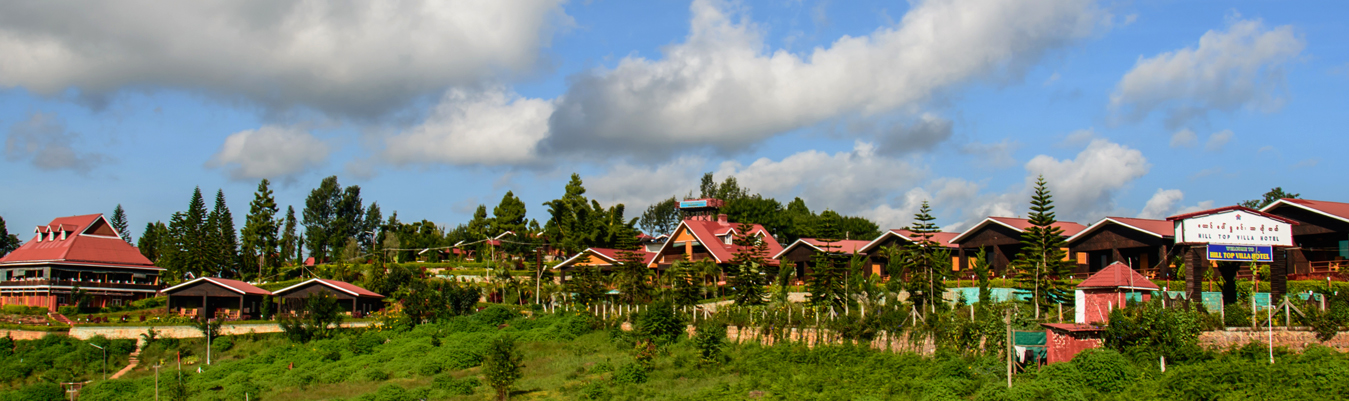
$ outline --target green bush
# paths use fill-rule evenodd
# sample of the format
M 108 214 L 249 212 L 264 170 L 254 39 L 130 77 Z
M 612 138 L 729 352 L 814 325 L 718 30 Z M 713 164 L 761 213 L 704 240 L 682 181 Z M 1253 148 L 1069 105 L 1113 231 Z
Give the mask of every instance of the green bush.
M 1252 313 L 1250 304 L 1238 302 L 1223 306 L 1224 320 L 1225 327 L 1252 327 Z
M 472 395 L 481 384 L 478 379 L 470 377 L 459 379 L 449 375 L 444 375 L 433 378 L 432 385 L 433 388 L 444 392 L 448 395 Z
M 361 374 L 361 378 L 370 381 L 378 382 L 388 380 L 389 376 L 388 372 L 385 371 L 377 367 L 372 367 L 364 370 Z
M 659 302 L 634 315 L 635 327 L 638 334 L 644 337 L 652 339 L 658 343 L 665 344 L 677 342 L 685 333 L 686 324 L 680 316 L 674 313 L 672 304 L 665 302 Z
M 79 307 L 72 305 L 67 305 L 65 306 L 58 307 L 58 314 L 64 315 L 68 317 L 72 317 L 80 313 Z
M 647 374 L 650 369 L 646 364 L 635 362 L 621 366 L 613 373 L 613 382 L 621 384 L 639 384 L 647 381 Z
M 1073 358 L 1072 363 L 1080 373 L 1079 380 L 1093 389 L 1105 393 L 1113 393 L 1124 389 L 1135 374 L 1129 361 L 1116 351 L 1107 349 L 1088 349 L 1079 353 Z
M 36 316 L 44 315 L 48 312 L 48 308 L 36 306 L 12 305 L 3 305 L 3 313 L 10 314 Z

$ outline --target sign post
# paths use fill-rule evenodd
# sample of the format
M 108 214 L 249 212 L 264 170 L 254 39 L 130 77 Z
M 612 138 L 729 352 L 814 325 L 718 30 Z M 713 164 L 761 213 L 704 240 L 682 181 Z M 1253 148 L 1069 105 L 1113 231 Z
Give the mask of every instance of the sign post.
M 1176 245 L 1189 245 L 1190 249 L 1186 254 L 1186 287 L 1187 297 L 1192 300 L 1201 299 L 1202 289 L 1199 284 L 1204 270 L 1210 262 L 1223 261 L 1270 263 L 1271 295 L 1276 298 L 1282 296 L 1285 289 L 1275 283 L 1283 283 L 1287 273 L 1287 259 L 1277 247 L 1293 247 L 1292 227 L 1296 222 L 1278 216 L 1239 206 L 1230 206 L 1182 215 L 1169 217 L 1174 223 Z

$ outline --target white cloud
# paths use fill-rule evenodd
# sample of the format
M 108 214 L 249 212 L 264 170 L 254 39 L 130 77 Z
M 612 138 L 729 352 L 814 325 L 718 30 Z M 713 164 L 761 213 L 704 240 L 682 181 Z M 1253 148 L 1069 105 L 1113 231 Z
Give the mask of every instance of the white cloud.
M 1174 148 L 1185 147 L 1192 147 L 1196 145 L 1198 141 L 1198 136 L 1194 131 L 1188 128 L 1183 128 L 1173 134 L 1170 143 L 1170 147 Z
M 584 177 L 584 182 L 587 189 L 587 196 L 606 205 L 621 203 L 633 213 L 639 213 L 648 206 L 673 196 L 682 198 L 689 190 L 695 190 L 708 161 L 698 157 L 682 157 L 663 164 L 649 167 L 637 166 L 622 162 L 611 165 L 603 175 Z M 633 214 L 627 218 L 638 216 Z
M 843 116 L 868 116 L 897 111 L 911 111 L 935 94 L 981 78 L 1020 79 L 1027 68 L 1049 52 L 1089 35 L 1102 20 L 1093 3 L 1083 0 L 1002 0 L 977 3 L 937 0 L 917 2 L 896 26 L 884 26 L 863 37 L 846 36 L 803 55 L 780 50 L 767 53 L 762 30 L 714 0 L 694 0 L 690 33 L 684 42 L 664 48 L 661 61 L 627 56 L 612 69 L 600 69 L 574 77 L 550 122 L 552 135 L 546 140 L 545 151 L 612 155 L 615 149 L 647 156 L 664 157 L 687 149 L 713 148 L 722 151 L 736 151 L 783 132 Z
M 295 175 L 325 162 L 331 151 L 330 146 L 302 128 L 274 126 L 269 125 L 253 130 L 245 130 L 230 135 L 226 138 L 219 151 L 206 163 L 207 167 L 215 168 L 228 166 L 230 178 L 238 180 L 267 178 L 272 179 L 294 179 Z
M 962 145 L 959 149 L 960 153 L 975 156 L 975 163 L 984 167 L 997 168 L 1004 168 L 1013 166 L 1018 163 L 1013 156 L 1013 153 L 1021 148 L 1022 144 L 1005 138 L 997 143 L 987 143 L 973 142 Z
M 1290 25 L 1267 29 L 1260 20 L 1242 20 L 1233 18 L 1226 32 L 1209 30 L 1200 39 L 1198 45 L 1160 54 L 1150 58 L 1140 57 L 1133 69 L 1123 76 L 1111 97 L 1111 105 L 1116 111 L 1127 112 L 1130 119 L 1138 120 L 1157 110 L 1165 112 L 1168 126 L 1177 128 L 1192 118 L 1205 116 L 1210 110 L 1232 111 L 1244 107 L 1268 111 L 1276 110 L 1283 103 L 1279 93 L 1285 85 L 1284 66 L 1298 56 L 1306 46 Z
M 85 100 L 101 101 L 122 89 L 178 88 L 215 94 L 227 99 L 244 98 L 277 110 L 300 105 L 342 115 L 380 116 L 426 94 L 442 92 L 447 86 L 475 83 L 484 78 L 531 71 L 539 64 L 538 51 L 548 45 L 554 27 L 571 23 L 560 7 L 561 0 L 391 1 L 324 2 L 320 1 L 222 0 L 155 2 L 136 0 L 128 2 L 43 2 L 36 5 L 8 2 L 0 4 L 0 72 L 0 86 L 19 87 L 45 95 L 57 95 L 74 87 Z
M 1224 130 L 1210 135 L 1210 136 L 1205 145 L 1205 150 L 1212 152 L 1220 151 L 1225 147 L 1228 142 L 1230 142 L 1234 135 L 1231 130 Z
M 877 142 L 878 151 L 884 154 L 894 155 L 918 152 L 929 150 L 950 138 L 953 133 L 953 121 L 928 113 L 924 113 L 915 121 L 909 124 L 897 123 L 878 133 Z
M 384 160 L 397 165 L 438 163 L 464 165 L 530 164 L 539 162 L 535 145 L 548 134 L 548 118 L 554 106 L 552 101 L 520 97 L 501 88 L 473 92 L 457 89 L 449 90 L 423 123 L 395 136 L 386 139 L 386 148 L 381 155 Z
M 1163 189 L 1159 188 L 1155 194 L 1147 201 L 1142 211 L 1137 216 L 1138 218 L 1151 219 L 1161 219 L 1172 215 L 1177 205 L 1184 199 L 1184 195 L 1182 191 L 1178 189 Z
M 1026 189 L 1033 186 L 1037 176 L 1043 175 L 1052 193 L 1057 215 L 1060 220 L 1071 221 L 1093 221 L 1115 210 L 1113 194 L 1147 173 L 1151 167 L 1140 151 L 1103 139 L 1095 139 L 1077 155 L 1075 159 L 1059 160 L 1047 155 L 1038 155 L 1025 165 L 1027 170 Z
M 1101 137 L 1093 130 L 1095 129 L 1080 129 L 1068 134 L 1060 144 L 1061 146 L 1072 147 L 1079 147 L 1084 146 L 1090 143 L 1094 140 Z
M 73 145 L 79 141 L 81 135 L 67 130 L 64 124 L 55 114 L 45 113 L 32 113 L 28 120 L 17 122 L 11 126 L 5 141 L 5 159 L 11 161 L 28 161 L 35 167 L 42 170 L 59 170 L 66 169 L 82 173 L 87 173 L 102 164 L 112 161 L 111 157 L 103 153 L 78 151 Z
M 1184 207 L 1176 211 L 1173 215 L 1185 214 L 1214 208 L 1215 202 L 1211 200 L 1207 200 L 1199 202 L 1195 205 Z

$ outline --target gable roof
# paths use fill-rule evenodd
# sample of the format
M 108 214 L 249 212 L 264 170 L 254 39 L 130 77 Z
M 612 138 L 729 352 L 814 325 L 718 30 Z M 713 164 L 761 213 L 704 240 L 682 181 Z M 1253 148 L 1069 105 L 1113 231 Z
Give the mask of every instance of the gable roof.
M 713 257 L 717 263 L 728 263 L 733 257 L 737 246 L 724 243 L 719 236 L 735 231 L 734 227 L 739 227 L 738 223 L 707 220 L 685 219 L 672 231 L 676 233 L 682 228 L 686 228 Z M 762 236 L 767 247 L 766 257 L 778 254 L 782 251 L 782 247 L 772 235 L 760 224 L 753 224 L 749 234 Z M 675 241 L 666 240 L 656 254 L 662 254 L 666 248 L 673 246 Z
M 1001 225 L 1020 233 L 1033 226 L 1028 219 L 1005 217 L 999 217 L 989 216 L 978 224 L 950 239 L 949 243 L 958 244 L 970 235 L 991 224 Z M 1079 223 L 1063 221 L 1058 221 L 1050 226 L 1057 227 L 1063 230 L 1062 236 L 1071 237 L 1087 228 Z
M 1267 213 L 1272 210 L 1281 207 L 1292 207 L 1306 210 L 1345 222 L 1349 222 L 1349 203 L 1310 200 L 1291 198 L 1284 198 L 1263 207 L 1260 211 Z
M 280 295 L 313 283 L 325 286 L 358 297 L 374 297 L 383 298 L 384 296 L 346 282 L 326 279 L 314 278 L 286 288 L 273 292 L 272 295 Z
M 34 238 L 0 259 L 0 264 L 30 263 L 39 262 L 63 262 L 137 268 L 141 269 L 162 270 L 140 253 L 139 249 L 121 239 L 116 231 L 102 214 L 85 215 L 54 218 L 48 225 L 36 227 Z
M 1174 222 L 1164 220 L 1117 217 L 1106 217 L 1067 239 L 1067 243 L 1071 243 L 1109 225 L 1118 225 L 1160 238 L 1174 237 L 1174 230 L 1175 226 Z
M 1120 262 L 1114 262 L 1083 281 L 1076 287 L 1080 289 L 1120 288 L 1142 290 L 1157 290 L 1161 288 L 1128 266 Z
M 553 269 L 563 269 L 571 266 L 584 256 L 593 255 L 610 263 L 611 265 L 619 262 L 623 250 L 607 248 L 598 248 L 592 247 L 586 249 L 579 253 L 554 266 Z M 640 249 L 632 251 L 643 255 L 644 264 L 649 265 L 654 259 L 657 254 Z
M 1292 219 L 1241 206 L 1234 205 L 1218 208 L 1205 210 L 1189 213 L 1167 217 L 1167 221 L 1176 221 L 1196 217 L 1218 214 L 1231 211 L 1243 211 L 1293 225 L 1299 225 L 1300 223 Z
M 913 242 L 912 232 L 906 229 L 891 229 L 883 233 L 875 239 L 858 249 L 858 253 L 866 253 L 877 247 L 887 239 L 893 237 L 901 239 L 907 242 Z M 951 240 L 960 234 L 952 232 L 939 232 L 933 234 L 932 240 L 944 247 L 951 248 L 958 248 L 957 244 L 951 243 Z
M 166 294 L 202 281 L 205 281 L 227 289 L 242 295 L 272 295 L 272 293 L 242 281 L 211 277 L 202 277 L 161 290 L 161 292 Z
M 827 243 L 831 249 L 829 253 L 855 254 L 859 252 L 858 249 L 868 244 L 868 241 L 858 240 L 840 240 Z M 788 252 L 794 248 L 803 246 L 812 248 L 818 252 L 826 252 L 823 248 L 826 244 L 824 241 L 812 238 L 800 238 L 771 257 L 773 259 L 779 259 Z

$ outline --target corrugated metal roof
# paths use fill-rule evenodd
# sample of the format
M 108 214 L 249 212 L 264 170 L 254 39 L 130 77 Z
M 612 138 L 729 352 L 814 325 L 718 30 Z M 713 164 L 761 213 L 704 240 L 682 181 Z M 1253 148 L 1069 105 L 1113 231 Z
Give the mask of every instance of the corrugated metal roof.
M 1077 289 L 1110 288 L 1120 288 L 1139 289 L 1158 290 L 1160 287 L 1128 266 L 1120 262 L 1115 262 L 1094 274 L 1077 285 Z

